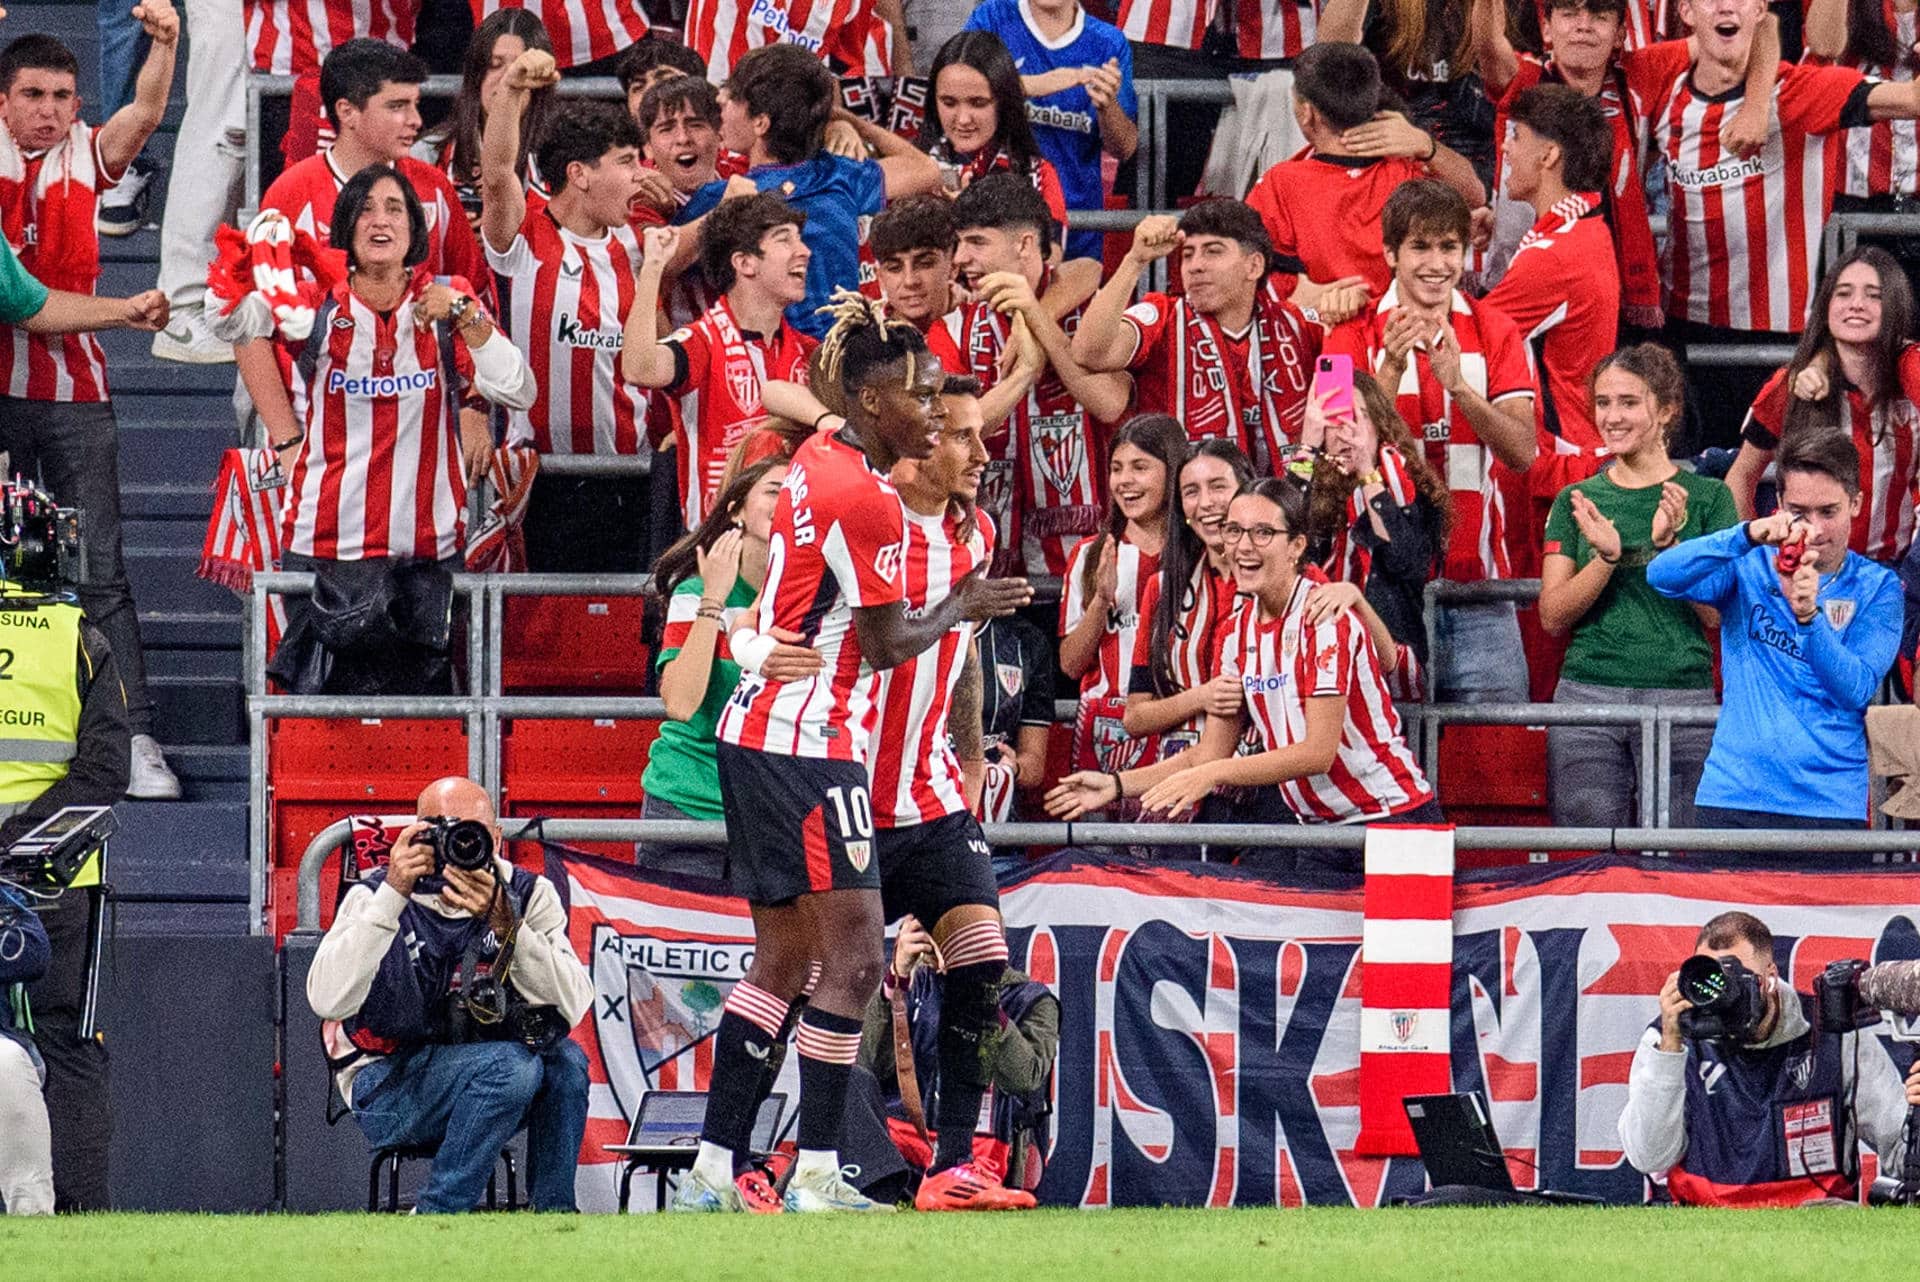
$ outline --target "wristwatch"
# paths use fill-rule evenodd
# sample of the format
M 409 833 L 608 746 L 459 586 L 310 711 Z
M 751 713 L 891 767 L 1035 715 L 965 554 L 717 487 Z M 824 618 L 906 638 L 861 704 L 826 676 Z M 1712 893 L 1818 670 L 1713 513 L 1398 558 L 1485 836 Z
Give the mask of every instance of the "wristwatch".
M 449 309 L 449 319 L 457 329 L 466 327 L 469 317 L 476 305 L 472 297 L 465 295 L 458 295 L 454 300 Z

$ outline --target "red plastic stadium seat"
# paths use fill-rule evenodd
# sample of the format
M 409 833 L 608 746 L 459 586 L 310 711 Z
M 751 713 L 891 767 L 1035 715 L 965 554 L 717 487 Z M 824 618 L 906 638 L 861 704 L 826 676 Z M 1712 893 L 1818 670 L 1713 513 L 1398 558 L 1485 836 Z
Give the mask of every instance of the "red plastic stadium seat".
M 559 693 L 582 690 L 629 694 L 644 693 L 649 679 L 652 654 L 643 640 L 644 601 L 637 597 L 546 597 L 514 596 L 506 598 L 502 667 L 503 688 L 509 691 Z
M 269 820 L 273 858 L 272 909 L 277 936 L 293 925 L 298 864 L 310 840 L 328 825 L 350 814 L 411 812 L 422 789 L 438 778 L 469 773 L 464 723 L 456 720 L 337 720 L 283 719 L 269 723 L 268 756 Z
M 503 726 L 502 765 L 502 814 L 518 817 L 637 818 L 644 798 L 640 780 L 660 724 L 651 720 L 568 720 L 520 719 Z M 567 843 L 618 860 L 631 860 L 632 843 Z M 538 847 L 527 843 L 514 850 L 514 859 L 540 872 Z

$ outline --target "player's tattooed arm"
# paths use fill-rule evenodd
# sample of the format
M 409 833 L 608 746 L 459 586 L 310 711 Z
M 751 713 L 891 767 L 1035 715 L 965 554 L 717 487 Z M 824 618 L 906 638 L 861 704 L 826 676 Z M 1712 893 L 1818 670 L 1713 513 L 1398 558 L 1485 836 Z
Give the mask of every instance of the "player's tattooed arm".
M 949 711 L 949 733 L 960 765 L 965 796 L 970 807 L 976 804 L 983 786 L 986 766 L 982 718 L 983 680 L 977 641 L 970 642 Z

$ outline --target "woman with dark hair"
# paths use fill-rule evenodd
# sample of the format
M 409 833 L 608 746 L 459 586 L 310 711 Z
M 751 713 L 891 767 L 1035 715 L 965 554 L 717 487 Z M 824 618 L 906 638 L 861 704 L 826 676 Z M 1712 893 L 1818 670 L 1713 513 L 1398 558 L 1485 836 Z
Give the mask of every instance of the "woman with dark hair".
M 1030 127 L 1020 75 L 1005 44 L 992 32 L 968 29 L 953 36 L 940 48 L 928 79 L 933 109 L 926 114 L 918 143 L 939 162 L 951 193 L 986 174 L 1003 170 L 1030 177 L 1058 224 L 1064 226 L 1066 219 L 1065 197 L 1056 171 L 1039 151 Z
M 420 201 L 405 177 L 387 165 L 365 167 L 344 185 L 332 212 L 330 243 L 346 257 L 347 277 L 318 299 L 310 336 L 294 357 L 297 376 L 310 391 L 299 435 L 273 443 L 279 461 L 289 472 L 283 519 L 282 569 L 311 572 L 326 562 L 433 561 L 450 568 L 460 565 L 467 491 L 458 409 L 468 393 L 516 409 L 531 404 L 536 386 L 524 356 L 493 323 L 463 277 L 437 282 L 427 267 L 427 224 Z
M 537 13 L 525 8 L 500 8 L 488 15 L 474 30 L 461 68 L 462 84 L 445 121 L 415 142 L 413 155 L 448 172 L 460 196 L 462 206 L 477 233 L 481 201 L 481 146 L 486 118 L 514 61 L 529 48 L 554 53 L 552 43 Z M 540 189 L 533 163 L 534 149 L 544 133 L 554 96 L 551 88 L 533 92 L 521 125 L 521 151 L 514 168 L 532 192 Z
M 1492 177 L 1494 106 L 1485 93 L 1479 71 L 1468 0 L 1367 0 L 1342 8 L 1346 19 L 1337 25 L 1322 19 L 1316 32 L 1319 42 L 1361 42 L 1377 56 L 1383 83 L 1407 119 L 1446 146 L 1468 158 L 1484 183 Z M 1348 131 L 1347 143 L 1359 142 L 1358 154 L 1379 155 L 1389 133 L 1378 123 Z
M 1344 611 L 1313 621 L 1307 605 L 1314 582 L 1304 573 L 1308 500 L 1298 485 L 1284 479 L 1257 480 L 1233 499 L 1224 532 L 1237 588 L 1249 597 L 1226 644 L 1221 665 L 1246 691 L 1246 712 L 1239 716 L 1210 718 L 1198 745 L 1183 753 L 1136 769 L 1082 770 L 1061 781 L 1047 796 L 1048 811 L 1067 821 L 1137 795 L 1144 811 L 1177 816 L 1195 808 L 1221 787 L 1278 788 L 1295 814 L 1305 823 L 1442 822 L 1440 810 L 1404 739 L 1370 634 L 1358 612 Z M 1251 719 L 1263 750 L 1234 756 L 1247 717 Z M 1358 855 L 1312 862 L 1358 867 Z
M 1648 585 L 1646 567 L 1653 557 L 1677 543 L 1726 528 L 1737 521 L 1726 485 L 1678 468 L 1668 456 L 1668 444 L 1682 419 L 1684 378 L 1671 352 L 1655 343 L 1643 343 L 1608 355 L 1596 368 L 1590 383 L 1594 423 L 1612 460 L 1604 471 L 1559 492 L 1546 524 L 1539 618 L 1549 635 L 1572 633 L 1553 700 L 1564 703 L 1674 706 L 1715 704 L 1711 648 L 1700 614 L 1687 603 L 1660 595 Z M 1551 726 L 1548 731 L 1550 806 L 1557 826 L 1602 827 L 1637 823 L 1640 740 L 1637 726 Z M 1711 727 L 1675 726 L 1672 739 L 1671 824 L 1692 827 L 1694 793 L 1713 737 Z
M 1311 462 L 1309 501 L 1310 556 L 1332 584 L 1352 584 L 1381 621 L 1395 644 L 1380 655 L 1383 667 L 1393 678 L 1397 698 L 1420 699 L 1427 652 L 1423 594 L 1451 528 L 1451 493 L 1398 413 L 1395 401 L 1370 375 L 1355 371 L 1353 414 L 1328 418 L 1325 396 L 1309 398 L 1303 414 L 1302 443 L 1323 453 Z
M 1898 564 L 1913 537 L 1916 458 L 1920 451 L 1920 346 L 1911 341 L 1915 316 L 1914 295 L 1907 276 L 1887 250 L 1860 245 L 1844 257 L 1822 279 L 1792 361 L 1771 377 L 1754 402 L 1742 432 L 1743 444 L 1726 480 L 1741 519 L 1757 517 L 1757 489 L 1783 437 L 1806 426 L 1838 427 L 1851 433 L 1862 460 L 1862 509 L 1854 521 L 1850 548 L 1885 564 Z
M 1238 683 L 1218 674 L 1220 641 L 1232 614 L 1236 594 L 1222 532 L 1231 499 L 1254 477 L 1252 463 L 1238 446 L 1222 438 L 1211 438 L 1198 443 L 1177 470 L 1178 502 L 1169 508 L 1158 574 L 1146 584 L 1139 610 L 1147 624 L 1136 632 L 1123 725 L 1129 736 L 1161 735 L 1163 753 L 1176 735 L 1188 744 L 1195 742 L 1209 714 L 1228 715 L 1241 705 Z
M 653 567 L 655 590 L 667 603 L 662 647 L 656 660 L 660 694 L 667 712 L 643 776 L 643 819 L 721 821 L 724 817 L 714 738 L 722 707 L 738 685 L 741 667 L 731 656 L 727 640 L 735 616 L 754 602 L 766 578 L 773 510 L 789 468 L 782 453 L 742 467 L 722 489 L 704 522 L 663 552 Z M 635 860 L 643 866 L 715 877 L 724 875 L 724 848 L 640 842 Z M 820 655 L 806 648 L 777 646 L 761 668 L 780 674 L 782 658 L 792 663 L 791 674 L 799 677 L 820 667 Z
M 1188 444 L 1185 428 L 1169 415 L 1147 413 L 1127 421 L 1113 437 L 1107 479 L 1110 502 L 1105 530 L 1081 540 L 1068 555 L 1062 604 L 1059 662 L 1063 674 L 1082 683 L 1072 759 L 1081 767 L 1151 752 L 1151 741 L 1130 738 L 1124 728 L 1125 703 L 1144 591 L 1158 572 L 1171 512 L 1178 508 L 1177 478 Z

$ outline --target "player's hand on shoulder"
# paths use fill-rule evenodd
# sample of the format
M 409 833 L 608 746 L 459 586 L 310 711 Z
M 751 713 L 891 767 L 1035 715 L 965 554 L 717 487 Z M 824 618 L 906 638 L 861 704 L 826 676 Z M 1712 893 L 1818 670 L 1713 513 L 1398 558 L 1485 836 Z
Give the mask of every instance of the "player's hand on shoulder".
M 976 569 L 961 580 L 955 591 L 961 602 L 964 617 L 971 621 L 980 621 L 1009 615 L 1031 602 L 1033 595 L 1032 585 L 1025 578 L 991 578 Z

